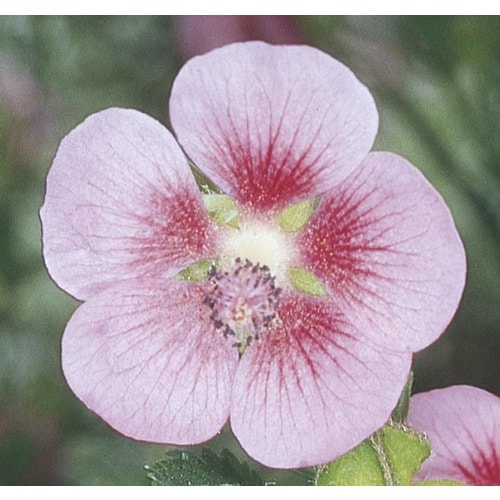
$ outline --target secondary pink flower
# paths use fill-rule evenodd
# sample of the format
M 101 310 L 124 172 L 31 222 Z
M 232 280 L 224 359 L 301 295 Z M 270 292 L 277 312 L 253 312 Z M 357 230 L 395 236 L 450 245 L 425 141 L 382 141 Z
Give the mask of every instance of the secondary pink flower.
M 260 40 L 274 44 L 292 44 L 299 43 L 302 39 L 297 24 L 292 16 L 237 15 L 186 15 L 176 17 L 176 38 L 177 46 L 183 60 L 196 56 L 230 43 L 252 40 Z
M 484 390 L 469 386 L 455 386 L 414 395 L 411 399 L 408 421 L 412 427 L 427 434 L 431 443 L 432 450 L 430 458 L 424 463 L 416 479 L 424 480 L 439 479 L 452 479 L 471 485 L 500 485 L 500 398 Z
M 369 153 L 377 131 L 378 115 L 370 93 L 343 64 L 314 48 L 250 42 L 223 47 L 189 61 L 175 79 L 170 101 L 170 117 L 178 140 L 193 162 L 236 202 L 239 209 L 238 227 L 212 222 L 184 155 L 171 134 L 157 121 L 134 110 L 109 109 L 90 116 L 62 141 L 47 179 L 47 191 L 42 213 L 45 264 L 58 285 L 84 302 L 65 328 L 62 347 L 63 369 L 69 384 L 84 403 L 120 432 L 137 439 L 174 444 L 195 444 L 212 438 L 230 417 L 233 432 L 247 452 L 265 465 L 287 468 L 328 462 L 352 448 L 385 423 L 397 401 L 409 372 L 412 354 L 438 338 L 456 311 L 464 284 L 465 261 L 463 248 L 450 214 L 442 199 L 414 166 L 392 153 Z M 297 231 L 285 231 L 277 224 L 282 208 L 317 196 L 321 197 L 308 223 Z M 323 284 L 326 295 L 303 294 L 290 282 L 290 269 L 305 269 Z M 214 259 L 215 267 L 200 281 L 180 280 L 176 274 L 202 259 Z

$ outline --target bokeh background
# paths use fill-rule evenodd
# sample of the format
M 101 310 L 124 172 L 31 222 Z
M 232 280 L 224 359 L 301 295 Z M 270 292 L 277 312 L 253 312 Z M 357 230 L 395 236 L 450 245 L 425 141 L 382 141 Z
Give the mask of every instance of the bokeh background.
M 415 392 L 453 384 L 472 384 L 500 395 L 500 246 L 500 26 L 499 17 L 352 17 L 316 16 L 294 17 L 242 16 L 134 17 L 30 17 L 0 16 L 0 484 L 72 485 L 149 484 L 142 466 L 163 456 L 165 447 L 131 441 L 117 434 L 82 406 L 66 386 L 60 367 L 60 340 L 65 324 L 77 303 L 57 288 L 46 273 L 41 254 L 41 231 L 38 214 L 44 195 L 44 180 L 61 138 L 90 113 L 112 106 L 140 109 L 168 125 L 167 107 L 170 87 L 179 67 L 190 57 L 231 41 L 259 39 L 275 43 L 305 43 L 320 48 L 347 64 L 373 92 L 382 118 L 375 149 L 398 152 L 418 166 L 445 198 L 453 213 L 468 254 L 468 280 L 462 303 L 453 322 L 438 342 L 415 357 Z

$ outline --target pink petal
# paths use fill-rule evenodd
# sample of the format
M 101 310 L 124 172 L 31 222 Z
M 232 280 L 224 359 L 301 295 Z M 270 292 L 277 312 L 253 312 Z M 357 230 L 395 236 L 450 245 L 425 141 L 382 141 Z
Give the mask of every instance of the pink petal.
M 81 400 L 116 430 L 134 439 L 174 444 L 195 444 L 209 439 L 217 433 L 228 418 L 232 381 L 238 358 L 237 350 L 215 332 L 208 317 L 209 309 L 200 304 L 205 294 L 197 285 L 172 279 L 125 282 L 107 289 L 80 306 L 69 322 L 63 337 L 62 350 L 63 370 L 70 387 Z
M 231 411 L 231 424 L 234 432 L 243 447 L 252 457 L 268 466 L 280 468 L 304 467 L 329 462 L 358 444 L 386 422 L 397 402 L 409 372 L 411 361 L 411 354 L 381 350 L 361 335 L 340 312 L 333 309 L 328 301 L 295 295 L 284 295 L 279 312 L 282 326 L 269 331 L 244 353 L 236 374 Z
M 48 175 L 45 202 L 41 210 L 45 262 L 54 280 L 64 289 L 78 298 L 85 299 L 119 280 L 143 276 L 158 276 L 172 275 L 209 252 L 212 244 L 211 230 L 204 210 L 199 192 L 184 155 L 169 132 L 157 121 L 135 110 L 109 109 L 90 116 L 63 139 Z
M 484 390 L 469 386 L 454 386 L 443 389 L 439 389 L 415 395 L 411 399 L 408 421 L 411 426 L 426 433 L 430 440 L 432 448 L 431 456 L 423 465 L 416 479 L 453 479 L 472 485 L 500 485 L 500 398 Z
M 271 46 L 259 41 L 229 45 L 192 59 L 181 70 L 174 83 L 170 103 L 171 120 L 180 142 L 195 163 L 222 189 L 252 210 L 274 209 L 321 193 L 335 185 L 355 169 L 370 150 L 378 127 L 378 116 L 372 96 L 348 68 L 328 55 L 314 48 L 303 46 Z
M 302 254 L 302 264 L 322 280 L 329 290 L 333 300 L 346 315 L 356 321 L 356 325 L 376 342 L 397 349 L 420 350 L 439 337 L 454 315 L 464 287 L 466 264 L 464 250 L 449 210 L 440 196 L 418 170 L 404 159 L 389 153 L 373 153 L 368 156 L 359 169 L 343 183 L 326 194 L 298 241 Z

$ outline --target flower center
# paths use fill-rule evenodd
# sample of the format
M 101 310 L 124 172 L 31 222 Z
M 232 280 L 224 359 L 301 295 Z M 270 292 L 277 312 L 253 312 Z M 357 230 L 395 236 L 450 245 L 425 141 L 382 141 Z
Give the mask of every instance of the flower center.
M 286 273 L 290 262 L 293 256 L 293 243 L 289 236 L 280 230 L 258 221 L 247 221 L 242 222 L 240 230 L 230 229 L 222 235 L 219 255 L 225 256 L 229 261 L 222 264 L 229 267 L 235 258 L 247 259 L 252 263 L 263 265 L 265 264 L 276 278 L 280 285 L 286 281 Z
M 281 289 L 275 286 L 275 278 L 268 267 L 254 264 L 247 259 L 236 258 L 233 265 L 229 269 L 222 271 L 212 267 L 209 273 L 209 291 L 204 300 L 204 304 L 212 310 L 211 318 L 216 329 L 220 331 L 225 337 L 234 336 L 241 355 L 253 338 L 258 339 L 260 335 L 264 333 L 270 325 L 275 324 L 279 321 L 276 313 Z

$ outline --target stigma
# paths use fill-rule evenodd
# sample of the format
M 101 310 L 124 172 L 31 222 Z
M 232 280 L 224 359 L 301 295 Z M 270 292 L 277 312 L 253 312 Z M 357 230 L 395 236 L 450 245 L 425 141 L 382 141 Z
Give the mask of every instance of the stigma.
M 241 355 L 253 339 L 258 340 L 272 325 L 279 324 L 277 312 L 281 290 L 275 284 L 275 278 L 267 266 L 253 263 L 247 259 L 236 258 L 232 266 L 224 270 L 218 270 L 214 265 L 209 272 L 209 281 L 208 292 L 204 299 L 203 303 L 211 309 L 210 317 L 215 328 L 226 338 L 233 337 Z

